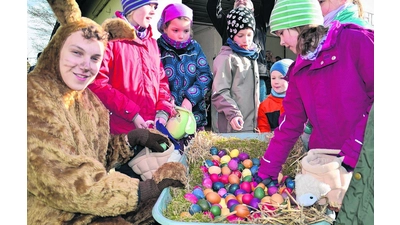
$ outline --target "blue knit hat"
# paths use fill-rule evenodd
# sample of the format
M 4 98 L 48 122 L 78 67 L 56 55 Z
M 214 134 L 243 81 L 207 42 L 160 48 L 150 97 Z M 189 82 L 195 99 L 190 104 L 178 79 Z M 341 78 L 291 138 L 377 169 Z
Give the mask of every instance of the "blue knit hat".
M 153 3 L 158 4 L 158 0 L 121 0 L 121 4 L 123 9 L 124 16 L 125 16 L 132 11 L 145 5 L 147 5 Z
M 277 71 L 279 72 L 285 77 L 287 73 L 289 67 L 293 62 L 293 60 L 287 58 L 278 61 L 274 63 L 270 69 L 270 73 L 274 72 L 272 71 Z

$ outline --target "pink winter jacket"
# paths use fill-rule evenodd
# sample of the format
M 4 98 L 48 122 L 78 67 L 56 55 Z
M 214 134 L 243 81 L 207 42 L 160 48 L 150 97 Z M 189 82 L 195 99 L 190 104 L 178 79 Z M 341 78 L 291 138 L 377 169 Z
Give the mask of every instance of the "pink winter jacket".
M 273 137 L 261 161 L 259 176 L 264 179 L 268 177 L 276 179 L 291 150 L 303 131 L 305 122 L 309 119 L 313 127 L 313 131 L 310 137 L 309 144 L 310 149 L 318 148 L 333 149 L 341 149 L 341 154 L 345 156 L 344 163 L 355 168 L 364 140 L 364 133 L 370 109 L 374 101 L 374 31 L 365 29 L 357 25 L 351 24 L 343 24 L 333 23 L 326 40 L 316 60 L 304 60 L 299 56 L 289 69 L 288 73 L 290 81 L 286 95 L 283 101 L 285 112 L 280 118 L 279 127 L 275 129 Z
M 138 113 L 142 116 L 145 121 L 150 120 L 155 120 L 156 111 L 162 110 L 171 115 L 173 106 L 170 102 L 171 97 L 169 87 L 168 78 L 165 74 L 159 55 L 159 49 L 156 40 L 152 38 L 151 26 L 146 37 L 142 39 L 136 38 L 135 39 L 129 38 L 119 37 L 108 42 L 100 70 L 95 80 L 89 87 L 103 102 L 110 112 L 110 129 L 112 134 L 120 134 L 127 133 L 135 128 L 133 121 L 134 116 Z M 121 18 L 115 18 L 112 20 L 117 20 Z M 128 28 L 133 32 L 135 30 Z

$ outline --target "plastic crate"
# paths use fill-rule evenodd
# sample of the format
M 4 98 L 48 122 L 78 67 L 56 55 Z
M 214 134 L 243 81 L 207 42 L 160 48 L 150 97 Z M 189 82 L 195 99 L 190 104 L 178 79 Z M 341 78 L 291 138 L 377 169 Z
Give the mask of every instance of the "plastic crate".
M 191 224 L 202 225 L 226 225 L 230 223 L 214 223 L 210 222 L 210 223 L 187 222 L 176 221 L 166 218 L 163 214 L 172 198 L 169 187 L 163 190 L 156 203 L 152 210 L 152 214 L 155 220 L 162 225 L 187 225 Z M 217 135 L 228 137 L 236 137 L 242 139 L 252 139 L 265 140 L 267 134 L 263 133 L 221 133 Z M 187 155 L 183 154 L 180 160 L 185 166 L 188 166 L 186 160 L 186 156 Z M 325 221 L 320 222 L 312 224 L 314 225 L 330 225 L 330 223 Z

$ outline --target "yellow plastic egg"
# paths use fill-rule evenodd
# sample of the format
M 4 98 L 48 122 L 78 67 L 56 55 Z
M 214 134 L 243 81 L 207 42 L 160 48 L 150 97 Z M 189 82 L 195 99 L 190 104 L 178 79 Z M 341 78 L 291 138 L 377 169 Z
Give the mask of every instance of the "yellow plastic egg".
M 227 207 L 227 206 L 226 202 L 224 198 L 221 198 L 221 202 L 220 200 L 219 204 L 222 208 Z
M 230 212 L 229 208 L 225 207 L 224 206 L 221 210 L 221 216 L 224 216 L 230 214 Z
M 232 158 L 228 155 L 225 155 L 221 157 L 220 162 L 221 164 L 228 163 L 231 159 Z
M 245 177 L 250 175 L 251 176 L 252 175 L 251 170 L 246 168 L 246 170 L 245 168 L 242 172 L 242 177 Z
M 233 158 L 238 157 L 239 153 L 239 150 L 237 149 L 232 149 L 234 150 L 230 151 L 230 157 Z

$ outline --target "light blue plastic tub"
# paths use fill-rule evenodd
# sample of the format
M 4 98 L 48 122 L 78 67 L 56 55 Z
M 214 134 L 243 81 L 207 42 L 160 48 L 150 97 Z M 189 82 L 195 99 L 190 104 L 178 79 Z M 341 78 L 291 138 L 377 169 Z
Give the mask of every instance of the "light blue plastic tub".
M 155 220 L 162 225 L 188 225 L 192 224 L 201 225 L 226 225 L 230 223 L 208 223 L 188 222 L 184 222 L 171 220 L 165 217 L 163 214 L 172 198 L 169 187 L 163 190 L 156 203 L 152 210 L 152 214 Z M 242 139 L 251 139 L 266 140 L 266 134 L 264 133 L 221 133 L 217 135 L 228 137 L 236 137 Z M 186 155 L 183 155 L 180 160 L 184 165 L 188 166 L 186 160 Z M 330 225 L 330 223 L 325 221 L 320 222 L 312 224 L 314 225 Z

